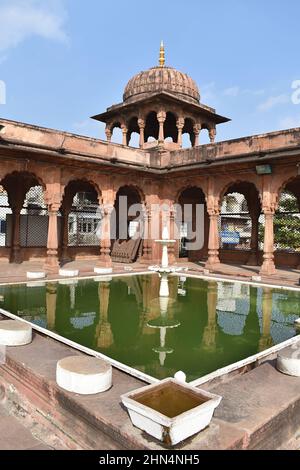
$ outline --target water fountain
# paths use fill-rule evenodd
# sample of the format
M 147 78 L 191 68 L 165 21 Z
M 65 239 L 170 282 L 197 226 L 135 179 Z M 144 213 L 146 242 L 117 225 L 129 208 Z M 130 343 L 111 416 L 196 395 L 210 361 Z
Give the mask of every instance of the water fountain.
M 164 226 L 162 233 L 162 239 L 154 241 L 162 245 L 162 258 L 160 266 L 150 266 L 149 270 L 159 273 L 161 278 L 160 287 L 159 297 L 169 297 L 169 293 L 168 276 L 169 274 L 181 271 L 182 269 L 181 267 L 173 266 L 169 266 L 168 245 L 175 244 L 177 240 L 172 240 L 169 236 L 169 232 L 167 226 Z

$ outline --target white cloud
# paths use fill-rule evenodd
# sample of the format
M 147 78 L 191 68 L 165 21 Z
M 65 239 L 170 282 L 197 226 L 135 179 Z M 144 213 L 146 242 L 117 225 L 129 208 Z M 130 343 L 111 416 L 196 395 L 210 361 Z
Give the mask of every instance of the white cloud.
M 276 106 L 288 103 L 289 101 L 290 103 L 290 98 L 289 96 L 285 94 L 283 94 L 276 96 L 272 96 L 258 106 L 258 110 L 261 112 L 269 111 L 270 110 Z
M 67 42 L 68 38 L 64 28 L 66 17 L 66 13 L 64 9 L 62 0 L 49 0 L 46 2 L 42 0 L 3 0 L 0 9 L 1 26 L 0 31 L 0 51 L 5 51 L 17 46 L 25 40 L 33 36 L 38 36 L 47 39 L 63 42 Z
M 240 88 L 237 86 L 233 86 L 235 87 L 231 87 L 224 90 L 223 93 L 225 96 L 236 97 L 238 96 L 240 92 Z
M 280 128 L 285 129 L 295 128 L 296 127 L 300 127 L 300 114 L 298 117 L 294 116 L 288 116 L 284 118 L 281 119 L 279 123 Z

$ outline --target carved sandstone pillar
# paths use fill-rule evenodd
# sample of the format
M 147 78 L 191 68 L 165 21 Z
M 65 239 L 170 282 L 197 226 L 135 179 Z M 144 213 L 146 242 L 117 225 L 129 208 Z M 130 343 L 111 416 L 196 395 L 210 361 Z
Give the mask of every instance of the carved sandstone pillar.
M 213 143 L 215 142 L 216 134 L 216 128 L 213 128 L 209 129 L 209 134 L 210 142 Z
M 161 110 L 158 114 L 157 112 L 157 119 L 159 123 L 159 130 L 158 141 L 159 143 L 163 143 L 164 141 L 164 123 L 166 119 L 166 112 L 162 111 Z
M 195 124 L 197 125 L 194 125 L 193 129 L 195 138 L 194 143 L 194 147 L 198 146 L 199 144 L 199 137 L 201 128 L 199 124 Z
M 129 135 L 127 140 L 127 138 L 128 130 L 126 126 L 125 125 L 121 125 L 122 135 L 122 145 L 126 146 L 127 145 L 129 144 Z
M 264 244 L 263 263 L 259 274 L 266 275 L 272 275 L 276 273 L 276 270 L 274 262 L 274 213 L 275 211 L 273 207 L 263 207 L 263 212 L 265 216 L 264 239 Z
M 54 203 L 50 203 L 48 206 L 48 228 L 47 251 L 47 256 L 45 264 L 45 270 L 49 273 L 57 273 L 59 269 L 58 248 L 58 224 L 57 220 L 60 204 Z
M 208 259 L 205 266 L 208 269 L 214 269 L 216 265 L 220 264 L 219 255 L 219 209 L 217 208 L 207 208 L 209 216 L 209 228 L 208 251 Z
M 184 118 L 178 118 L 176 124 L 178 131 L 178 139 L 177 141 L 180 148 L 182 147 L 182 136 L 185 120 Z
M 114 209 L 113 204 L 105 205 L 103 212 L 103 217 L 101 225 L 100 253 L 99 265 L 105 267 L 111 267 L 112 263 L 111 256 L 110 257 L 111 249 L 111 216 Z
M 111 142 L 112 134 L 110 127 L 106 127 L 105 131 L 106 137 L 108 142 Z
M 145 129 L 145 121 L 142 119 L 138 119 L 138 124 L 140 133 L 139 144 L 140 148 L 143 148 L 145 141 L 144 135 Z

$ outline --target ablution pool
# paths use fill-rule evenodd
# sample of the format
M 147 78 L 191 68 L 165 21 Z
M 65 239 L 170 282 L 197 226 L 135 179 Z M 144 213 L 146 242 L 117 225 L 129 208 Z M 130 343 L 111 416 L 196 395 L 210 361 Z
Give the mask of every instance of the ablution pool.
M 163 308 L 159 298 L 159 276 L 155 274 L 104 277 L 92 279 L 9 285 L 0 286 L 0 307 L 4 310 L 79 344 L 101 353 L 110 358 L 157 379 L 168 377 L 180 370 L 185 372 L 188 381 L 192 381 L 209 373 L 258 353 L 295 336 L 294 320 L 299 317 L 300 291 L 257 286 L 244 283 L 207 280 L 182 276 L 169 277 L 170 298 L 164 301 Z

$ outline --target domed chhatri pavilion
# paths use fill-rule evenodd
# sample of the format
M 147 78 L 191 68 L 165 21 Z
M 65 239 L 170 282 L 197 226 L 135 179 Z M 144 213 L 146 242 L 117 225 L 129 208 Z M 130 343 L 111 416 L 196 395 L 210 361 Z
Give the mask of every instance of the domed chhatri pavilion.
M 128 145 L 133 131 L 140 135 L 140 147 L 146 149 L 165 142 L 167 138 L 172 138 L 172 144 L 166 142 L 165 146 L 170 149 L 182 148 L 182 135 L 185 133 L 189 134 L 192 147 L 199 146 L 199 135 L 202 128 L 209 131 L 210 141 L 214 143 L 217 124 L 229 121 L 228 119 L 216 114 L 214 109 L 200 103 L 200 94 L 196 83 L 187 74 L 180 72 L 173 68 L 165 65 L 164 47 L 161 43 L 159 66 L 150 69 L 139 73 L 129 80 L 123 95 L 123 103 L 111 106 L 105 113 L 93 117 L 94 119 L 104 122 L 106 126 L 107 141 L 110 141 L 114 127 L 121 127 L 123 135 L 123 145 Z M 152 142 L 148 143 L 149 136 L 153 138 Z
M 171 251 L 172 261 L 197 262 L 213 271 L 219 271 L 221 265 L 259 266 L 260 273 L 268 276 L 276 273 L 276 267 L 288 267 L 298 270 L 300 265 L 299 221 L 300 187 L 300 129 L 296 128 L 216 143 L 216 125 L 230 121 L 202 102 L 197 84 L 186 74 L 166 65 L 164 48 L 161 44 L 159 65 L 139 73 L 130 79 L 124 90 L 122 103 L 111 106 L 103 113 L 92 118 L 105 124 L 107 141 L 8 120 L 0 118 L 0 263 L 18 263 L 42 260 L 47 271 L 55 273 L 63 263 L 76 259 L 92 259 L 100 266 L 111 266 L 114 262 L 152 264 L 160 259 L 160 249 L 152 238 L 133 240 L 136 221 L 127 214 L 127 229 L 126 235 L 112 216 L 114 207 L 117 214 L 126 212 L 120 201 L 120 196 L 127 196 L 128 206 L 135 203 L 142 204 L 144 219 L 149 227 L 154 226 L 153 205 L 165 204 L 169 209 L 170 230 L 173 237 L 177 221 L 173 204 L 191 204 L 192 210 L 179 227 L 181 236 Z M 202 245 L 192 251 L 186 243 L 195 228 L 196 204 L 203 204 L 204 238 Z M 121 128 L 122 144 L 114 142 L 114 128 Z M 202 145 L 201 132 L 209 133 L 210 144 Z M 139 134 L 139 146 L 131 146 L 133 132 Z M 97 228 L 100 218 L 105 224 L 99 240 Z M 189 136 L 190 148 L 182 148 L 184 134 Z M 105 208 L 100 216 L 97 210 L 100 203 Z M 113 228 L 116 236 L 112 237 Z

